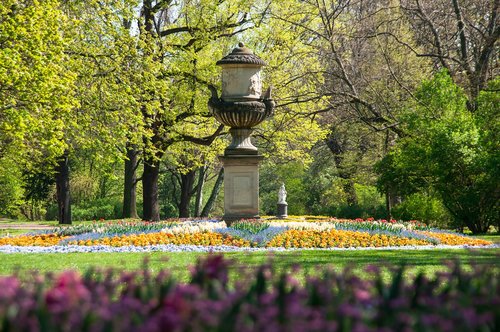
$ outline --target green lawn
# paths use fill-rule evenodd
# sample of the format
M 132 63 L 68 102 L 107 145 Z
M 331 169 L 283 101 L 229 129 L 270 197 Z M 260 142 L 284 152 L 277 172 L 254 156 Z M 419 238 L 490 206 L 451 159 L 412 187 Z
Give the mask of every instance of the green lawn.
M 482 239 L 489 241 L 490 241 L 496 244 L 500 244 L 500 234 L 490 234 L 486 235 L 482 235 L 472 236 L 474 237 Z
M 382 265 L 386 263 L 399 264 L 404 263 L 409 266 L 408 273 L 414 273 L 421 271 L 430 274 L 443 270 L 444 266 L 443 261 L 459 258 L 463 264 L 475 263 L 500 268 L 500 249 L 485 249 L 473 250 L 453 249 L 451 250 L 373 250 L 368 251 L 360 250 L 343 251 L 309 250 L 269 254 L 264 252 L 254 253 L 228 253 L 224 255 L 234 261 L 231 270 L 239 276 L 242 268 L 257 266 L 272 259 L 273 266 L 279 270 L 288 270 L 298 264 L 305 273 L 314 273 L 318 266 L 330 266 L 337 270 L 351 265 L 356 269 L 361 270 L 369 264 Z M 193 265 L 198 257 L 206 255 L 202 253 L 155 253 L 82 253 L 60 254 L 0 254 L 0 275 L 7 275 L 18 269 L 25 273 L 31 270 L 37 270 L 45 272 L 72 269 L 84 272 L 91 267 L 109 267 L 128 270 L 133 270 L 142 266 L 145 258 L 149 258 L 149 267 L 153 272 L 164 268 L 170 270 L 176 278 L 186 282 L 189 275 L 189 266 Z
M 0 229 L 0 237 L 7 236 L 15 236 L 20 235 L 34 231 L 30 229 Z

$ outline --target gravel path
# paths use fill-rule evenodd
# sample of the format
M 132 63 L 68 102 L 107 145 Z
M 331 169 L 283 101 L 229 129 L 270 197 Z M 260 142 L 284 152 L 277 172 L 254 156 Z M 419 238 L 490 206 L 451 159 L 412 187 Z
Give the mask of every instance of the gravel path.
M 10 224 L 12 225 L 6 224 L 0 224 L 0 230 L 46 230 L 55 228 L 53 226 L 41 225 L 18 225 Z
M 55 227 L 52 225 L 47 225 L 35 223 L 35 222 L 31 223 L 25 222 L 21 223 L 17 222 L 9 222 L 9 221 L 4 219 L 4 220 L 0 219 L 0 230 L 7 230 L 11 229 L 22 230 L 40 230 L 51 229 Z

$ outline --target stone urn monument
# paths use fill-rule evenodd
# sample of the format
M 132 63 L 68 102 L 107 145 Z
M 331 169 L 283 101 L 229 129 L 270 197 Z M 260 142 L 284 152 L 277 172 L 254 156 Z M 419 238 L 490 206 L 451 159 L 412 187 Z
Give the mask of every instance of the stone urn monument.
M 241 43 L 229 54 L 215 64 L 222 67 L 222 93 L 219 98 L 216 89 L 211 89 L 212 95 L 208 103 L 208 107 L 216 119 L 223 124 L 230 127 L 229 131 L 232 137 L 232 142 L 225 150 L 224 155 L 219 157 L 223 163 L 224 171 L 224 220 L 229 223 L 240 219 L 259 218 L 259 165 L 263 157 L 258 154 L 258 150 L 252 143 L 250 137 L 254 127 L 273 114 L 275 105 L 271 97 L 271 88 L 262 94 L 261 68 L 267 64 Z

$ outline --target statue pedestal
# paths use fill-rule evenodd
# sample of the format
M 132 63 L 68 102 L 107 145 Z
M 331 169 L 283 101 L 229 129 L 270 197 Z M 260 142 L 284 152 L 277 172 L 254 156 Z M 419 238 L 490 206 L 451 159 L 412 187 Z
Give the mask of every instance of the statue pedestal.
M 280 219 L 283 219 L 288 217 L 287 213 L 287 209 L 288 205 L 287 203 L 279 203 L 277 204 L 278 212 L 276 216 L 276 217 Z
M 259 165 L 263 158 L 261 155 L 227 155 L 218 157 L 223 162 L 224 172 L 224 220 L 229 226 L 232 221 L 243 219 L 251 219 L 260 218 L 259 213 Z

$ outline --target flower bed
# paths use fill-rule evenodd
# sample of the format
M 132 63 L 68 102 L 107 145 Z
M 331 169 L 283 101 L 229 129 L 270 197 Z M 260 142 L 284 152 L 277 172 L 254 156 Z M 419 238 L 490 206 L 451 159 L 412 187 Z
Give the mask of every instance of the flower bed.
M 94 240 L 86 240 L 70 241 L 69 245 L 85 245 L 89 246 L 94 245 L 123 246 L 142 246 L 164 244 L 187 245 L 215 246 L 220 245 L 239 246 L 237 247 L 250 246 L 250 242 L 244 239 L 232 237 L 231 235 L 226 234 L 222 234 L 206 231 L 208 232 L 184 233 L 173 234 L 158 232 L 160 233 L 137 234 L 125 235 L 110 237 L 106 237 Z
M 52 234 L 47 234 L 25 235 L 11 237 L 0 237 L 0 245 L 28 246 L 51 246 L 58 245 L 65 237 L 58 234 Z
M 432 229 L 418 222 L 403 222 L 376 220 L 349 220 L 324 217 L 292 217 L 285 220 L 278 220 L 270 218 L 259 221 L 251 220 L 235 222 L 229 228 L 224 221 L 212 220 L 169 220 L 161 222 L 103 222 L 56 228 L 48 232 L 0 238 L 0 246 L 66 246 L 70 245 L 85 246 L 144 246 L 167 245 L 218 246 L 264 248 L 341 248 L 392 247 L 451 245 L 456 246 L 484 246 L 493 244 L 488 241 L 473 238 L 454 233 Z
M 391 275 L 384 279 L 382 271 L 375 267 L 368 267 L 362 277 L 348 268 L 340 273 L 319 269 L 317 274 L 300 283 L 290 274 L 278 273 L 269 265 L 259 267 L 244 280 L 230 280 L 229 263 L 220 256 L 209 255 L 205 260 L 198 261 L 191 273 L 191 281 L 185 285 L 172 279 L 168 271 L 152 274 L 147 267 L 136 272 L 98 271 L 94 270 L 82 275 L 72 271 L 55 274 L 0 277 L 0 330 L 6 331 L 200 331 L 498 331 L 500 327 L 500 301 L 498 267 L 474 266 L 465 271 L 457 264 L 449 266 L 448 272 L 438 273 L 429 278 L 422 274 L 412 277 L 403 277 L 403 268 L 394 266 L 384 271 Z
M 393 235 L 377 234 L 370 234 L 366 232 L 362 232 L 338 230 L 333 229 L 328 231 L 300 230 L 289 230 L 273 238 L 267 245 L 268 247 L 303 248 L 321 248 L 338 247 L 342 248 L 357 247 L 381 247 L 394 246 L 427 245 L 432 243 L 424 240 L 412 239 Z

